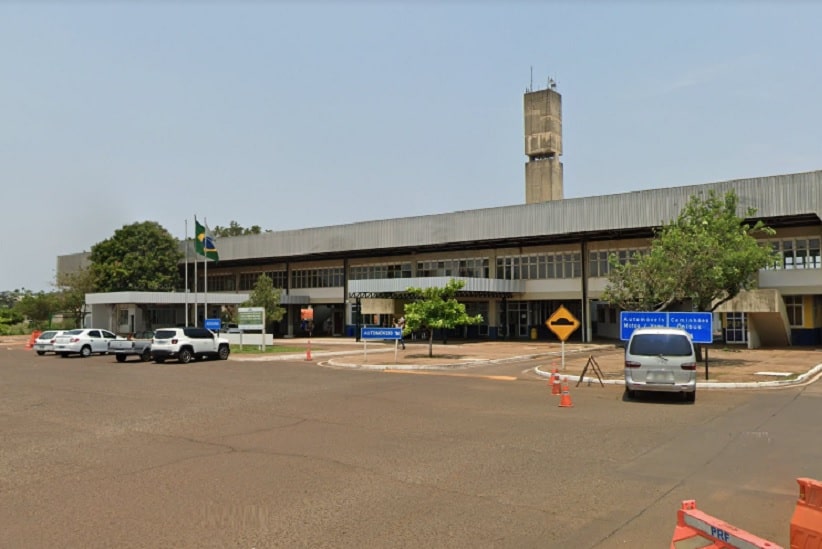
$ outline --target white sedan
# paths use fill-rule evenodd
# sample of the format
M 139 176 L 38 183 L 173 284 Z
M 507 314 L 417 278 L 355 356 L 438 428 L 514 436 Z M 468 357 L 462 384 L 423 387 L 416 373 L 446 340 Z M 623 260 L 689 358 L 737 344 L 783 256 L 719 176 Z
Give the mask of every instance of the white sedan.
M 64 358 L 70 354 L 78 354 L 84 357 L 88 357 L 93 353 L 106 354 L 108 351 L 108 344 L 110 340 L 118 339 L 117 335 L 109 331 L 100 329 L 77 329 L 64 332 L 54 340 L 54 351 Z
M 33 345 L 33 350 L 39 355 L 43 355 L 48 352 L 54 352 L 54 346 L 53 346 L 55 338 L 63 333 L 63 331 L 49 330 L 41 333 L 36 339 Z

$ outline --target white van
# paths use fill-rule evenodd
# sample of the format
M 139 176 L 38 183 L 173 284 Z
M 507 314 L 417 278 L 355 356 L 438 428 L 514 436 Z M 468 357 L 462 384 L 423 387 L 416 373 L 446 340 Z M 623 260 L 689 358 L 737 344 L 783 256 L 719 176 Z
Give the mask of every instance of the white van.
M 695 402 L 696 392 L 696 357 L 691 335 L 687 331 L 676 328 L 657 327 L 659 328 L 640 328 L 633 331 L 625 349 L 624 373 L 626 394 L 630 398 L 636 397 L 638 391 L 680 392 L 688 402 Z

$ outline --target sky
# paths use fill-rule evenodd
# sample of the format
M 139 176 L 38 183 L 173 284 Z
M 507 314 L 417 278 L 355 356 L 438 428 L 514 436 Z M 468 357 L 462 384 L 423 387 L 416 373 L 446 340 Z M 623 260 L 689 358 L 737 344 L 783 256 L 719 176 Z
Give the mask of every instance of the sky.
M 564 198 L 576 198 L 822 169 L 822 3 L 809 1 L 506 1 L 502 0 L 222 1 L 4 1 L 0 3 L 0 290 L 52 291 L 58 256 L 87 251 L 128 224 L 155 220 L 178 239 L 192 233 L 194 215 L 212 227 L 236 223 L 277 231 L 525 204 L 523 92 L 545 88 L 551 78 L 562 95 Z

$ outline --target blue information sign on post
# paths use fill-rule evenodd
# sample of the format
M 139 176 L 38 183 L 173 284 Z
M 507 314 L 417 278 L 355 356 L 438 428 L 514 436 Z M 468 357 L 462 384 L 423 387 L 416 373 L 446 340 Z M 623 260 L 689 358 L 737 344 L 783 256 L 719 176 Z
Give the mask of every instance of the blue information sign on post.
M 622 311 L 620 315 L 620 340 L 628 340 L 634 329 L 644 327 L 671 327 L 683 329 L 690 333 L 695 343 L 709 344 L 713 342 L 713 314 L 709 312 L 664 312 Z
M 361 330 L 361 338 L 375 340 L 373 339 L 386 340 L 398 340 L 402 338 L 402 328 L 384 327 L 386 328 L 378 327 L 363 327 Z
M 221 330 L 221 318 L 206 318 L 205 321 L 205 325 L 204 327 L 210 330 L 217 331 Z

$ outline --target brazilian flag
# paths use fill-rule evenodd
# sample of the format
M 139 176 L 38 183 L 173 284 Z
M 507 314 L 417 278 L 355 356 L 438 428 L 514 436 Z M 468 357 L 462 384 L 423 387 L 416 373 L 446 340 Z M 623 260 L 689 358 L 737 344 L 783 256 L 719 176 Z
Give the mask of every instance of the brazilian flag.
M 219 256 L 214 239 L 208 233 L 207 228 L 199 223 L 195 216 L 195 252 L 198 254 L 215 261 L 219 261 Z

